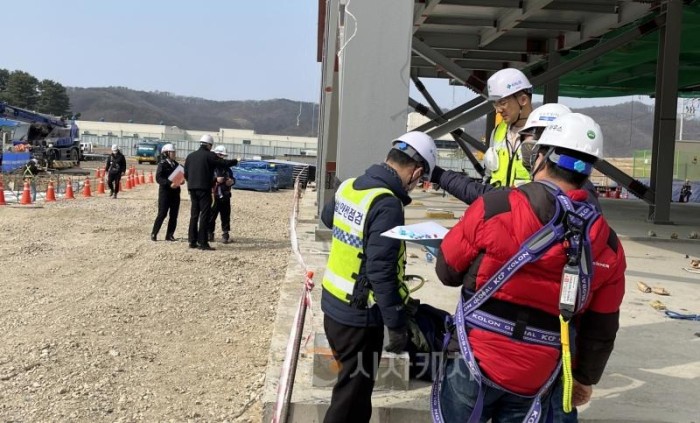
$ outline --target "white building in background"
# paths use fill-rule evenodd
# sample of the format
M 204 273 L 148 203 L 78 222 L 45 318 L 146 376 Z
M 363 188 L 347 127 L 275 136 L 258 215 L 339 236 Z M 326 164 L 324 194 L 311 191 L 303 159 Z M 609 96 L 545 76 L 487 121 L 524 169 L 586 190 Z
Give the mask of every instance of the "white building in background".
M 135 145 L 146 140 L 166 141 L 175 144 L 179 156 L 183 156 L 199 147 L 199 140 L 203 134 L 209 134 L 214 137 L 216 144 L 223 144 L 232 155 L 243 158 L 251 158 L 255 156 L 316 155 L 318 140 L 314 137 L 307 137 L 259 134 L 252 130 L 225 128 L 221 128 L 217 131 L 191 130 L 180 128 L 176 126 L 79 120 L 76 122 L 79 128 L 81 141 L 90 142 L 94 145 L 105 146 L 116 144 L 128 155 L 133 155 L 135 151 Z

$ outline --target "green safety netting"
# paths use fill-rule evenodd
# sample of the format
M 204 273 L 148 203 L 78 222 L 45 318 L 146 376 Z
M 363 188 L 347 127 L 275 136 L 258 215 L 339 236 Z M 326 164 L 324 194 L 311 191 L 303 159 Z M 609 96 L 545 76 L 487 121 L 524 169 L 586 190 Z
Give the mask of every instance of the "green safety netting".
M 616 50 L 601 56 L 585 66 L 568 73 L 560 78 L 559 96 L 591 98 L 630 95 L 654 95 L 655 91 L 659 31 L 657 30 Z M 695 1 L 684 5 L 679 68 L 679 97 L 696 97 L 700 95 L 700 2 Z M 620 28 L 607 34 L 597 41 L 587 43 L 586 48 L 592 48 L 598 43 L 611 39 L 651 19 L 648 17 Z M 561 61 L 572 60 L 586 50 L 571 50 Z M 541 87 L 534 91 L 540 95 L 543 91 Z

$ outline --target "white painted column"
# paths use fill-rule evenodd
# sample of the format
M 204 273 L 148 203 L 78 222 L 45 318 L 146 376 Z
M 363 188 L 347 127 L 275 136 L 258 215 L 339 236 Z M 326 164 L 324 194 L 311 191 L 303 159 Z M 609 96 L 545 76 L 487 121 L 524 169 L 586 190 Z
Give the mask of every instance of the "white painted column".
M 384 160 L 389 149 L 391 140 L 406 132 L 408 105 L 413 9 L 415 3 L 404 0 L 383 0 L 379 1 L 361 0 L 340 0 L 339 77 L 338 139 L 336 166 L 338 178 L 342 180 L 360 175 L 370 165 Z

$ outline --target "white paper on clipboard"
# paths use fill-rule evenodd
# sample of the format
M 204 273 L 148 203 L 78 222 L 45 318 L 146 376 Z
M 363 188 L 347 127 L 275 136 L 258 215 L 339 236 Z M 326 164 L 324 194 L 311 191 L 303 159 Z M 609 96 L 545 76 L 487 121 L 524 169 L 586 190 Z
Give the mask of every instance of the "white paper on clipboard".
M 182 165 L 178 165 L 178 166 L 168 177 L 169 180 L 177 185 L 181 185 L 184 181 L 184 168 Z

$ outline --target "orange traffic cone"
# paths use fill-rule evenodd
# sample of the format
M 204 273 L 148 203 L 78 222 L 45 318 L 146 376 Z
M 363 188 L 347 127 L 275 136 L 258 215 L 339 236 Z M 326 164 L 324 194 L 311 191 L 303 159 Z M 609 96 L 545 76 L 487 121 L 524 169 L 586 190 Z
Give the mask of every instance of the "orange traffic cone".
M 22 196 L 20 200 L 20 204 L 24 205 L 31 204 L 32 202 L 31 197 L 30 186 L 29 181 L 25 178 L 24 185 Z
M 72 180 L 69 178 L 66 183 L 65 199 L 75 199 L 73 190 L 72 185 Z
M 56 200 L 53 182 L 53 180 L 49 180 L 48 187 L 46 193 L 45 201 L 48 202 L 55 202 Z
M 139 180 L 138 175 L 135 171 L 134 174 L 132 176 L 132 187 L 135 187 L 139 185 Z
M 141 174 L 139 177 L 139 184 L 145 184 L 145 173 L 143 170 Z
M 131 179 L 132 179 L 131 175 L 127 175 L 126 179 L 125 188 L 127 190 L 132 189 L 132 183 Z
M 120 178 L 119 185 L 119 192 L 122 192 L 124 189 L 124 185 L 121 180 Z
M 95 177 L 97 180 L 100 176 L 100 170 L 101 169 L 97 168 L 95 170 Z
M 150 171 L 149 178 L 148 177 L 148 182 L 149 184 L 153 184 L 154 182 L 154 178 L 153 173 L 154 172 Z
M 98 183 L 98 189 L 97 194 L 105 194 L 105 187 L 104 180 L 103 178 L 99 178 Z
M 3 180 L 1 175 L 0 177 L 0 205 L 6 205 L 6 203 L 4 193 L 4 185 Z
M 86 177 L 82 193 L 83 197 L 89 197 L 93 196 L 91 194 L 90 180 L 89 177 Z

